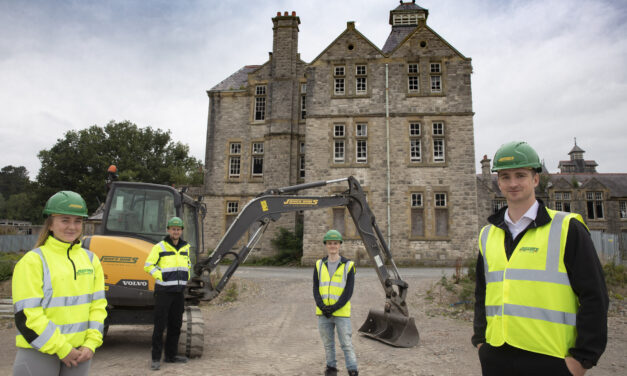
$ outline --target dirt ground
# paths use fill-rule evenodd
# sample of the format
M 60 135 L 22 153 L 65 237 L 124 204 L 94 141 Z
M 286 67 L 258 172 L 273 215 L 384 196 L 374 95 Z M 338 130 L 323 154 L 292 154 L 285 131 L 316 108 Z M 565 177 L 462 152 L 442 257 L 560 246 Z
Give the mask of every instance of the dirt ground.
M 148 326 L 112 326 L 104 344 L 95 354 L 91 375 L 113 376 L 124 375 L 242 375 L 261 376 L 282 375 L 303 376 L 324 374 L 324 352 L 318 332 L 312 295 L 311 269 L 240 268 L 233 279 L 238 288 L 237 300 L 230 302 L 212 302 L 202 307 L 205 322 L 204 355 L 183 365 L 162 363 L 161 371 L 150 372 L 150 344 L 152 327 Z M 438 375 L 480 375 L 480 367 L 475 348 L 469 343 L 472 332 L 472 314 L 463 314 L 456 318 L 443 314 L 447 310 L 426 298 L 426 292 L 431 289 L 441 272 L 427 269 L 401 269 L 401 277 L 410 284 L 408 306 L 420 333 L 420 343 L 414 348 L 395 348 L 359 335 L 357 331 L 367 316 L 369 308 L 382 310 L 384 301 L 383 291 L 374 272 L 363 268 L 357 273 L 356 288 L 352 302 L 353 341 L 361 375 Z M 613 312 L 609 320 L 609 343 L 599 365 L 586 374 L 592 375 L 627 375 L 627 318 L 623 308 Z M 0 325 L 0 375 L 10 375 L 15 354 L 14 338 L 15 330 L 10 320 L 4 320 Z M 346 374 L 342 352 L 338 346 L 337 351 L 339 374 Z

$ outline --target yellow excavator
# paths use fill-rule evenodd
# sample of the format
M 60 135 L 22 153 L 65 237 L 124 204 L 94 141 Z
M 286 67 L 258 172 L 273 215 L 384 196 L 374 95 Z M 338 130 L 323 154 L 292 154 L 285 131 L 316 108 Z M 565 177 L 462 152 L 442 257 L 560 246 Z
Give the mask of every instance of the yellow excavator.
M 155 184 L 113 181 L 108 184 L 109 190 L 102 212 L 102 222 L 93 235 L 83 238 L 83 246 L 97 254 L 101 261 L 105 275 L 105 286 L 108 305 L 108 315 L 104 331 L 111 325 L 152 324 L 154 281 L 143 269 L 144 263 L 153 245 L 164 238 L 167 220 L 173 216 L 181 217 L 185 223 L 183 238 L 191 244 L 190 256 L 193 267 L 193 276 L 187 285 L 186 296 L 187 303 L 178 351 L 189 358 L 202 356 L 204 326 L 200 310 L 196 305 L 200 301 L 208 301 L 218 296 L 237 269 L 246 259 L 262 236 L 269 223 L 277 220 L 283 213 L 333 207 L 347 206 L 386 295 L 383 311 L 372 310 L 359 330 L 361 334 L 396 347 L 413 347 L 419 342 L 419 335 L 413 318 L 409 316 L 406 303 L 408 285 L 401 278 L 388 247 L 366 200 L 365 194 L 356 178 L 349 177 L 267 190 L 248 203 L 233 222 L 208 258 L 201 258 L 204 247 L 202 222 L 207 211 L 203 203 L 172 187 Z M 295 195 L 299 191 L 347 181 L 348 187 L 344 193 L 328 196 L 315 196 Z M 214 285 L 211 281 L 211 274 L 227 256 L 230 263 Z M 254 230 L 245 245 L 238 250 L 234 247 L 250 230 Z

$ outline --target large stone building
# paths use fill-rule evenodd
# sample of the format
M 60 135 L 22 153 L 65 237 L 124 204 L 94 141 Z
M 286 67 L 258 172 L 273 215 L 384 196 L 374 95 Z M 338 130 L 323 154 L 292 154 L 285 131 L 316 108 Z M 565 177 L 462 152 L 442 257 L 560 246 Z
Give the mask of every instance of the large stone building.
M 549 173 L 545 170 L 541 175 L 541 182 L 536 191 L 536 196 L 542 200 L 549 208 L 581 214 L 592 234 L 597 250 L 605 261 L 620 261 L 625 259 L 624 255 L 627 251 L 627 173 L 596 173 L 597 162 L 593 160 L 585 160 L 583 156 L 585 152 L 576 143 L 569 153 L 570 159 L 558 162 L 559 173 Z M 479 226 L 487 225 L 487 217 L 507 204 L 497 185 L 497 175 L 490 173 L 490 160 L 485 155 L 482 161 L 482 172 L 477 178 Z
M 298 52 L 299 17 L 294 13 L 278 13 L 273 19 L 273 48 L 268 61 L 261 65 L 247 65 L 208 91 L 209 103 L 206 160 L 205 196 L 210 218 L 205 225 L 209 248 L 213 247 L 247 201 L 268 188 L 353 176 L 362 184 L 381 230 L 390 236 L 390 247 L 398 264 L 452 264 L 459 258 L 474 258 L 478 225 L 471 84 L 472 62 L 427 25 L 428 11 L 415 3 L 402 3 L 381 18 L 389 20 L 391 31 L 384 46 L 380 49 L 356 29 L 353 22 L 310 63 L 302 62 Z M 304 247 L 303 264 L 311 264 L 325 252 L 320 240 L 329 227 L 339 229 L 346 237 L 344 253 L 363 264 L 369 261 L 347 211 L 341 207 L 284 215 L 274 226 L 293 228 L 296 221 L 304 221 Z M 342 184 L 309 190 L 305 194 L 328 195 L 347 189 Z M 273 254 L 269 233 L 254 255 L 261 257 Z

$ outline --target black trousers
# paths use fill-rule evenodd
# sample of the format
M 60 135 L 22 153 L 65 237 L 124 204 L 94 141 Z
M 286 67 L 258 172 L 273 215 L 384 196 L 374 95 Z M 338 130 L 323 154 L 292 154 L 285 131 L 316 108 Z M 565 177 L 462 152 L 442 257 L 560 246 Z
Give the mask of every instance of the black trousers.
M 184 292 L 173 292 L 155 291 L 154 296 L 155 301 L 154 316 L 154 326 L 152 338 L 152 361 L 160 361 L 163 348 L 163 333 L 167 326 L 167 335 L 165 343 L 165 359 L 172 359 L 176 356 L 178 348 L 178 343 L 182 321 L 182 317 L 184 310 Z
M 568 370 L 564 359 L 537 353 L 527 351 L 505 344 L 498 347 L 494 347 L 485 342 L 479 349 L 479 356 L 481 364 L 483 376 L 567 376 L 572 374 Z

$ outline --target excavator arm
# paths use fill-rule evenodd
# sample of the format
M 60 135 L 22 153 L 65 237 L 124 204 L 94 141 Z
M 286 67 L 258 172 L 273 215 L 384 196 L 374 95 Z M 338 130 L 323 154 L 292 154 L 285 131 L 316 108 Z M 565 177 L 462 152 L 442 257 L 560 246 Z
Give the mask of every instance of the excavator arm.
M 349 211 L 385 292 L 386 300 L 383 311 L 371 310 L 366 321 L 359 330 L 362 334 L 394 346 L 409 347 L 418 344 L 419 336 L 413 318 L 409 317 L 406 301 L 408 284 L 401 279 L 388 247 L 367 202 L 365 193 L 357 180 L 353 176 L 346 178 L 315 182 L 268 190 L 249 202 L 230 226 L 210 257 L 195 264 L 195 274 L 200 275 L 189 283 L 188 296 L 201 300 L 210 300 L 219 295 L 240 264 L 244 262 L 261 237 L 270 222 L 278 220 L 283 213 L 306 210 L 345 206 Z M 293 193 L 306 189 L 344 182 L 348 182 L 348 189 L 342 193 L 331 196 L 300 196 Z M 209 275 L 226 255 L 232 256 L 232 262 L 215 286 L 211 283 Z M 254 230 L 248 242 L 238 251 L 233 251 L 234 246 L 250 229 Z

